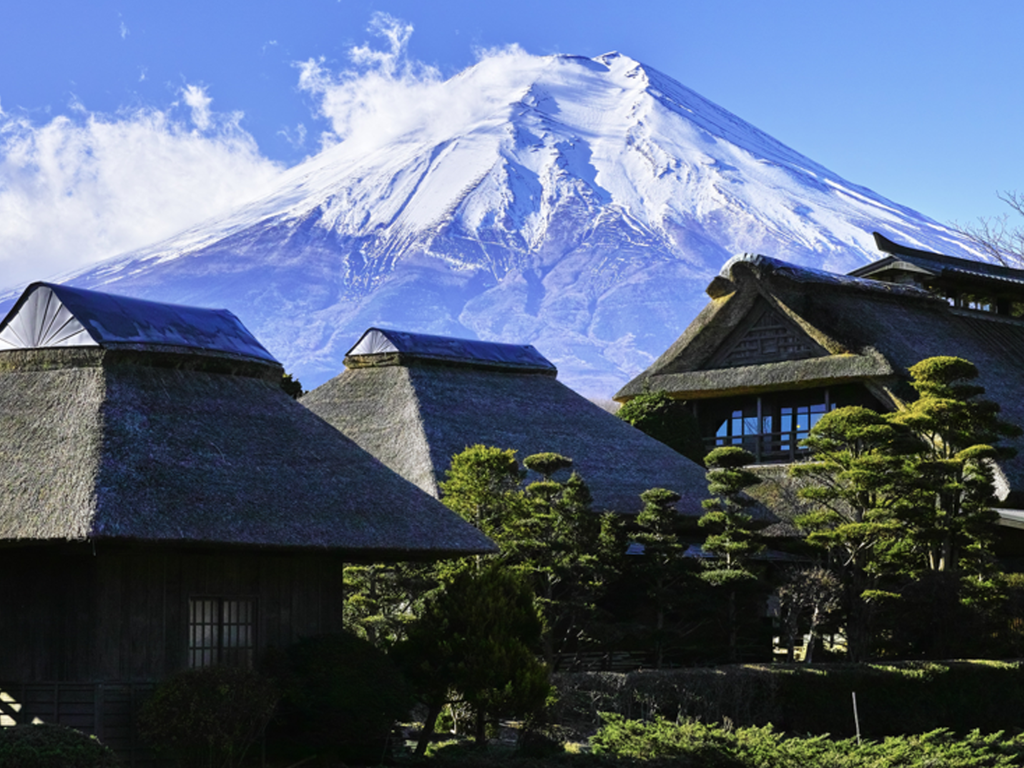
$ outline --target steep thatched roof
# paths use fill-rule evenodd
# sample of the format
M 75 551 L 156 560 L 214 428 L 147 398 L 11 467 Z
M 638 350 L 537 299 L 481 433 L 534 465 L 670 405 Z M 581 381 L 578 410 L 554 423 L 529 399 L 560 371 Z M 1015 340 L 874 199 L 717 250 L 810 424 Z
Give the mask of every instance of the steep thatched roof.
M 412 343 L 400 357 L 391 353 L 365 354 L 358 343 L 345 362 L 349 369 L 301 399 L 302 403 L 400 474 L 434 496 L 453 455 L 476 443 L 515 449 L 519 458 L 548 450 L 568 456 L 593 493 L 595 508 L 635 514 L 642 507 L 638 494 L 653 487 L 666 487 L 681 494 L 680 513 L 693 516 L 701 514 L 700 501 L 708 495 L 704 469 L 595 405 L 556 380 L 553 366 L 542 358 L 532 366 L 496 368 L 487 343 L 475 341 L 478 364 L 463 354 L 452 360 L 415 355 Z
M 880 401 L 892 407 L 916 396 L 908 384 L 908 367 L 927 357 L 942 355 L 960 356 L 977 364 L 988 397 L 1001 404 L 1003 419 L 1024 425 L 1024 321 L 1004 316 L 951 308 L 946 301 L 916 288 L 797 267 L 772 258 L 745 256 L 730 260 L 708 288 L 712 301 L 668 350 L 653 365 L 616 393 L 617 400 L 627 400 L 648 388 L 692 400 L 736 394 L 751 394 L 855 381 L 864 383 Z M 790 347 L 762 348 L 756 364 L 742 365 L 743 340 L 753 314 L 772 317 L 776 323 L 785 327 Z M 1018 457 L 1000 464 L 999 493 L 1005 504 L 1015 506 L 1024 503 L 1024 444 L 1018 444 Z M 800 355 L 790 354 L 797 345 L 804 350 Z
M 282 370 L 279 364 L 231 349 L 132 340 L 122 344 L 116 337 L 89 345 L 0 350 L 0 542 L 13 543 L 61 540 L 125 541 L 186 545 L 227 545 L 275 548 L 326 548 L 354 558 L 378 559 L 432 557 L 494 551 L 483 535 L 287 396 L 280 388 Z M 196 310 L 190 317 L 205 329 L 206 310 Z

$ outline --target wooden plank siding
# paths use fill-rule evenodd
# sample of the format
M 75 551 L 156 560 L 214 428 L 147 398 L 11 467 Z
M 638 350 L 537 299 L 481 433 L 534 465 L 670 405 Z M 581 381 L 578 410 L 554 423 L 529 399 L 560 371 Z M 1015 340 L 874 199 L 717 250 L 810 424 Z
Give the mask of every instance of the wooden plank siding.
M 127 765 L 149 765 L 153 756 L 139 744 L 134 723 L 138 708 L 156 682 L 188 666 L 188 599 L 199 596 L 254 599 L 256 603 L 256 655 L 271 646 L 284 647 L 303 637 L 342 630 L 343 559 L 331 553 L 184 549 L 106 544 L 60 544 L 3 548 L 0 557 L 0 635 L 4 638 L 0 655 L 0 693 L 0 714 L 19 722 L 60 722 L 96 735 L 115 749 Z

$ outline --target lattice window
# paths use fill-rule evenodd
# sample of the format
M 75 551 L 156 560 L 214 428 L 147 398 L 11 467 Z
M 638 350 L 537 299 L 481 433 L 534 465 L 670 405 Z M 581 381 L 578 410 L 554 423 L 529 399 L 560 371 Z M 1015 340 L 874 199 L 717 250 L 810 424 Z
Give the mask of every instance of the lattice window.
M 198 597 L 189 599 L 189 641 L 188 650 L 189 666 L 193 668 L 220 665 L 251 667 L 255 652 L 255 623 L 256 603 L 255 599 L 247 599 L 212 597 Z
M 731 367 L 784 360 L 812 357 L 818 354 L 818 349 L 795 331 L 791 325 L 774 312 L 766 310 L 737 342 L 723 355 L 718 356 L 717 364 L 723 367 Z

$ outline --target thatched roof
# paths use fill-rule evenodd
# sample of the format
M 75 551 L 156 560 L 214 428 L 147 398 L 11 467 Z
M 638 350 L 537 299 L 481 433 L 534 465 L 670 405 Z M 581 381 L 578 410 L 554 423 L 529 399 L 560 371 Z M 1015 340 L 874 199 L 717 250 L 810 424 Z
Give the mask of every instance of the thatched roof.
M 917 275 L 920 281 L 930 278 L 942 278 L 948 281 L 958 281 L 961 286 L 990 286 L 995 289 L 1008 288 L 1019 290 L 1024 284 L 1024 271 L 1006 266 L 948 256 L 913 248 L 893 242 L 876 231 L 873 235 L 877 246 L 886 256 L 849 273 L 857 277 L 883 277 L 888 273 L 904 272 Z
M 218 347 L 189 347 L 135 339 L 123 344 L 116 337 L 85 346 L 0 350 L 0 542 L 13 543 L 65 540 L 122 541 L 166 544 L 328 549 L 352 558 L 379 559 L 434 557 L 494 551 L 492 542 L 429 496 L 393 472 L 282 392 L 280 364 Z M 204 328 L 205 309 L 189 316 Z
M 548 450 L 568 456 L 593 493 L 595 508 L 635 514 L 642 506 L 638 494 L 653 487 L 666 487 L 681 494 L 680 513 L 692 516 L 701 514 L 700 501 L 708 495 L 704 469 L 572 391 L 554 378 L 554 366 L 542 358 L 533 367 L 496 369 L 487 342 L 475 342 L 479 363 L 460 353 L 459 359 L 450 361 L 411 353 L 414 343 L 400 356 L 383 351 L 376 355 L 365 354 L 358 343 L 345 362 L 349 369 L 301 399 L 301 403 L 354 440 L 381 461 L 434 496 L 453 455 L 476 443 L 515 449 L 519 458 Z
M 616 400 L 627 400 L 648 388 L 692 400 L 747 393 L 752 394 L 846 382 L 863 382 L 881 402 L 895 409 L 900 402 L 917 396 L 909 386 L 908 368 L 926 357 L 941 355 L 959 356 L 977 364 L 988 397 L 1001 404 L 1003 419 L 1024 425 L 1024 321 L 991 313 L 954 309 L 944 300 L 916 288 L 803 268 L 762 256 L 745 256 L 730 260 L 708 288 L 711 301 L 680 337 L 654 364 L 616 393 Z M 744 341 L 751 317 L 758 313 L 785 327 L 789 346 L 762 347 L 756 364 L 743 365 Z M 1024 504 L 1024 443 L 1018 442 L 1019 456 L 1002 463 L 998 492 L 1006 505 Z M 801 355 L 789 354 L 794 347 L 803 347 Z

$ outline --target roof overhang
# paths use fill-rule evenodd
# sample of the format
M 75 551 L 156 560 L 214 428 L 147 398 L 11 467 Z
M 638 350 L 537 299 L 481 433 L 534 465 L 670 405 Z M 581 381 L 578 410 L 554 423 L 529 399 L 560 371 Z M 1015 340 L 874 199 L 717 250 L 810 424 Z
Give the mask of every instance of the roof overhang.
M 625 400 L 643 393 L 645 386 L 652 391 L 662 390 L 679 399 L 707 399 L 788 389 L 802 389 L 868 380 L 886 379 L 895 375 L 892 366 L 882 357 L 847 354 L 738 367 L 714 369 L 652 376 L 642 382 L 636 380 L 617 394 L 617 399 Z

